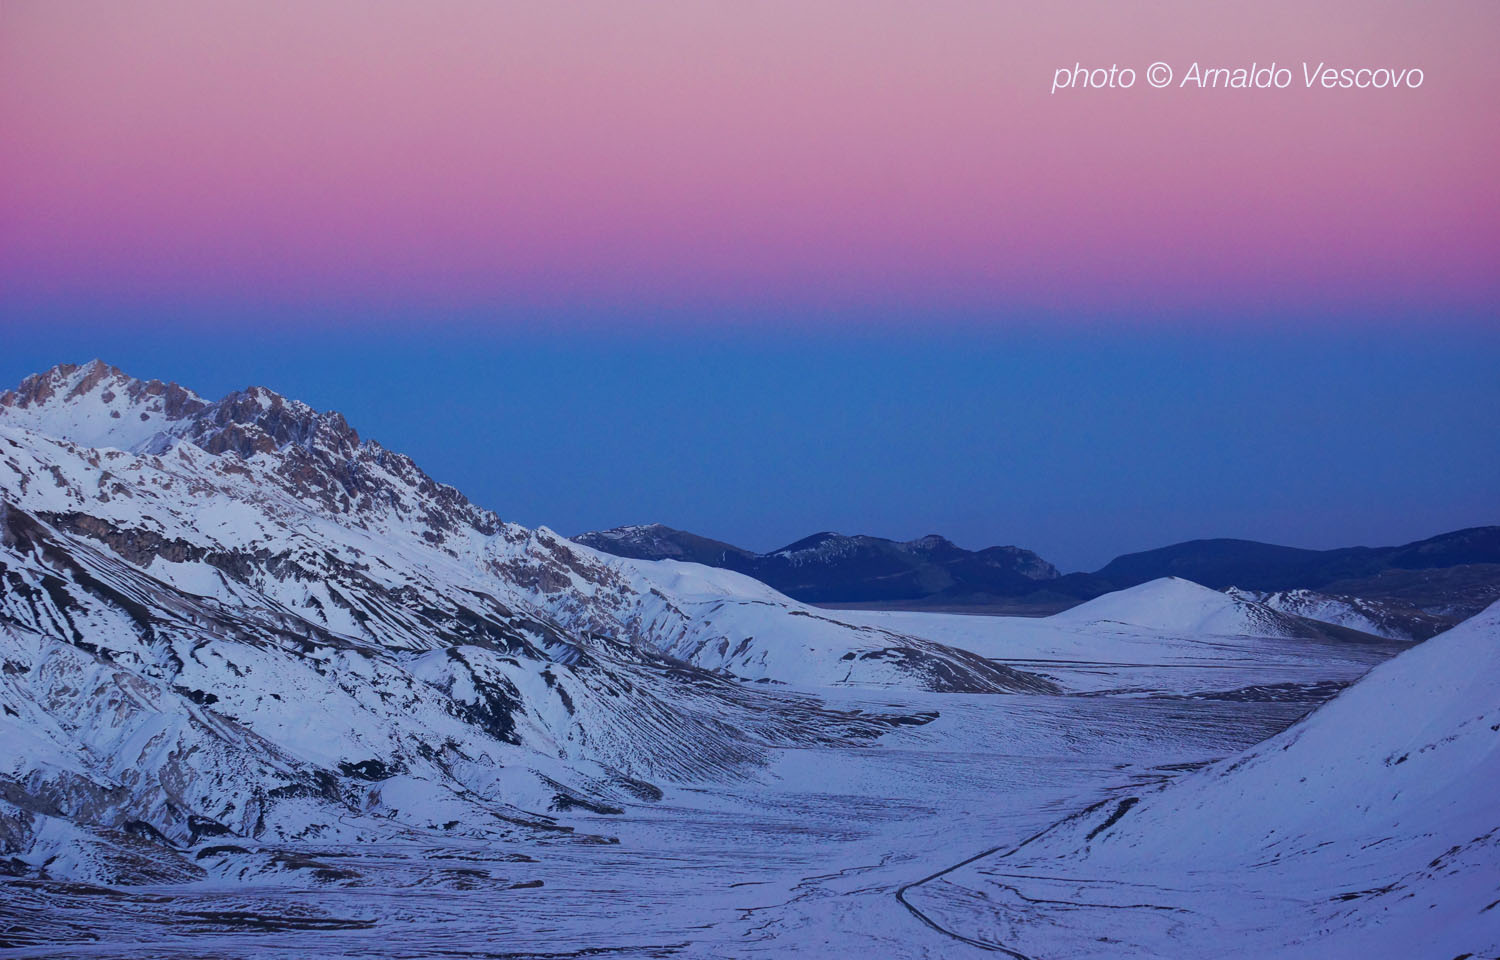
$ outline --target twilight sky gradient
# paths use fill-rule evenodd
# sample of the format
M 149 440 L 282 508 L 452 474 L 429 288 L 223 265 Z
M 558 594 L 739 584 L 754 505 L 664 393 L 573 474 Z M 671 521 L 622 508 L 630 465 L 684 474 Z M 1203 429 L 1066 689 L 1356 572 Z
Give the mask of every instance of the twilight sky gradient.
M 1392 540 L 1500 518 L 1500 319 L 1500 73 L 1493 51 L 1500 15 L 1494 0 L 1229 0 L 1046 0 L 670 2 L 75 2 L 5 0 L 0 18 L 0 380 L 94 355 L 213 393 L 256 380 L 334 408 L 508 516 L 565 530 L 655 518 L 761 548 L 828 526 L 903 537 L 939 530 L 970 546 L 1019 541 L 1070 567 L 1190 535 L 1236 534 L 1313 545 Z M 1056 67 L 1154 62 L 1291 66 L 1294 86 L 1282 91 L 1049 90 Z M 1301 63 L 1422 68 L 1420 90 L 1302 90 Z M 489 438 L 479 452 L 441 445 L 466 435 Z

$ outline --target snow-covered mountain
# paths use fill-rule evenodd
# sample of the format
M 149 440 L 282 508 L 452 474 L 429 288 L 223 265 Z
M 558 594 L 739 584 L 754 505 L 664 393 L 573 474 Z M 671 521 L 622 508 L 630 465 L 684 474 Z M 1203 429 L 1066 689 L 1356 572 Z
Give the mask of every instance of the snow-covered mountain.
M 1023 956 L 1138 957 L 1158 956 L 1487 957 L 1500 953 L 1500 809 L 1493 800 L 1500 777 L 1500 603 L 1472 619 L 1390 660 L 1281 735 L 1152 792 L 1135 791 L 1070 818 L 1036 839 L 945 876 L 943 889 L 913 894 L 914 903 L 944 914 L 961 934 Z
M 744 678 L 799 683 L 909 683 L 941 689 L 999 690 L 1028 688 L 1032 680 L 999 672 L 981 659 L 905 637 L 841 623 L 735 573 L 683 566 L 634 563 L 577 546 L 547 530 L 512 525 L 427 476 L 407 457 L 360 438 L 338 413 L 322 413 L 258 387 L 207 404 L 173 384 L 140 383 L 97 361 L 83 367 L 61 366 L 0 397 L 0 426 L 13 450 L 0 477 L 5 500 L 70 534 L 93 539 L 173 587 L 246 599 L 240 588 L 249 583 L 275 603 L 316 625 L 392 645 L 417 647 L 485 632 L 452 597 L 472 597 L 537 618 L 561 633 L 607 636 Z M 172 409 L 145 409 L 117 418 L 105 396 L 184 396 Z
M 1219 793 L 1146 794 L 1162 780 L 1253 744 L 1334 693 L 1402 646 L 1175 578 L 1147 583 L 1045 619 L 814 609 L 736 571 L 674 560 L 632 560 L 504 521 L 330 414 L 256 387 L 213 401 L 97 363 L 55 368 L 0 396 L 0 875 L 1 946 L 47 956 L 56 942 L 85 953 L 121 917 L 136 955 L 157 956 L 154 938 L 186 922 L 246 941 L 216 954 L 427 955 L 462 921 L 474 937 L 528 909 L 527 932 L 506 933 L 507 948 L 561 956 L 614 950 L 721 957 L 753 943 L 761 956 L 827 953 L 827 929 L 877 955 L 948 956 L 954 944 L 989 942 L 989 926 L 962 942 L 919 927 L 891 895 L 942 862 L 958 863 L 1000 818 L 1023 837 L 1129 783 L 1135 802 L 1086 810 L 1036 841 L 1048 869 L 1079 855 L 1073 824 L 1092 822 L 1082 847 L 1156 804 L 1172 814 L 1141 821 L 1143 850 L 1179 816 L 1205 859 L 1276 855 L 1275 838 L 1252 831 L 1222 850 L 1207 836 Z M 1478 743 L 1463 710 L 1489 724 L 1494 691 L 1453 673 L 1455 661 L 1494 673 L 1472 640 L 1448 644 L 1421 675 L 1375 685 L 1391 698 L 1364 703 L 1322 735 L 1284 740 L 1301 765 L 1349 771 L 1350 788 L 1259 751 L 1268 779 L 1245 780 L 1222 805 L 1255 828 L 1286 829 L 1304 863 L 1350 865 L 1329 889 L 1359 910 L 1386 862 L 1402 864 L 1480 822 L 1445 769 L 1495 779 L 1448 743 Z M 1301 803 L 1365 804 L 1352 826 L 1313 837 L 1314 819 L 1270 821 L 1262 788 Z M 1270 910 L 1310 875 L 1248 866 L 1255 909 Z M 950 914 L 978 926 L 1008 923 L 1004 895 L 987 888 Z M 812 570 L 850 545 L 824 538 L 777 561 Z M 1493 847 L 1453 839 L 1455 864 L 1483 866 Z M 1388 824 L 1375 809 L 1388 788 L 1416 805 Z M 1397 890 L 1444 896 L 1444 866 Z M 1385 781 L 1362 768 L 1378 746 L 1385 768 L 1421 781 Z M 932 560 L 952 545 L 927 537 L 899 548 Z M 1188 780 L 1241 784 L 1225 764 Z M 1450 704 L 1415 731 L 1424 696 Z M 1361 935 L 1384 914 L 1349 921 Z M 308 887 L 337 887 L 311 906 Z
M 54 368 L 0 397 L 0 743 L 0 845 L 23 869 L 97 880 L 272 869 L 274 858 L 246 862 L 231 839 L 372 839 L 421 830 L 493 835 L 560 832 L 566 811 L 661 795 L 651 779 L 716 779 L 757 764 L 767 744 L 868 739 L 909 718 L 835 714 L 808 697 L 743 680 L 998 692 L 1053 689 L 1048 681 L 924 639 L 836 620 L 736 574 L 690 565 L 641 563 L 602 555 L 550 533 L 509 524 L 424 474 L 410 459 L 362 438 L 341 418 L 256 387 L 210 403 L 176 385 L 138 381 L 100 362 Z M 222 852 L 201 860 L 180 852 L 213 839 Z

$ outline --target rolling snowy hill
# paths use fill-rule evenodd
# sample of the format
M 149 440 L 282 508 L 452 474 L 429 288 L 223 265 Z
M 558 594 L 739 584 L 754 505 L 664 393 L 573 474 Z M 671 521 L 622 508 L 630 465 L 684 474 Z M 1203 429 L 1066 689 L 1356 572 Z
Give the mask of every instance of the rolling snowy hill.
M 1104 595 L 1055 615 L 1052 621 L 1065 624 L 1119 624 L 1175 634 L 1221 636 L 1257 636 L 1291 638 L 1319 636 L 1324 628 L 1294 615 L 1288 615 L 1240 594 L 1226 594 L 1180 578 L 1168 577 Z

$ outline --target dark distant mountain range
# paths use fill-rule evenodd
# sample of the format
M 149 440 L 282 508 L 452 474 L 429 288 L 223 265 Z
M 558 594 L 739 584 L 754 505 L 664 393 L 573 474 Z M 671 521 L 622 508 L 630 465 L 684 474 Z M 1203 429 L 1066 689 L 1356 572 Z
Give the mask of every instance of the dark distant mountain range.
M 759 554 L 656 523 L 587 533 L 574 537 L 574 541 L 617 556 L 654 560 L 669 559 L 695 562 L 742 572 L 806 603 L 917 601 L 975 603 L 987 598 L 1012 598 L 1036 593 L 1044 583 L 1059 578 L 1059 570 L 1032 552 L 1011 545 L 969 551 L 933 534 L 908 542 L 868 536 L 847 536 L 830 532 L 816 534 L 769 553 Z
M 691 561 L 746 573 L 804 602 L 880 604 L 933 607 L 1024 606 L 1055 610 L 1109 592 L 1165 577 L 1181 577 L 1219 590 L 1233 586 L 1252 591 L 1316 590 L 1335 595 L 1368 598 L 1445 617 L 1470 616 L 1500 596 L 1500 526 L 1469 528 L 1398 546 L 1310 550 L 1236 539 L 1196 540 L 1118 557 L 1096 572 L 1063 575 L 1034 552 L 1010 545 L 970 552 L 935 534 L 906 542 L 822 532 L 764 555 L 655 523 L 581 534 L 574 541 L 617 556 Z
M 1257 590 L 1276 590 L 1296 588 L 1319 588 L 1340 581 L 1368 578 L 1390 570 L 1431 570 L 1463 565 L 1500 563 L 1500 525 L 1465 529 L 1400 546 L 1386 547 L 1355 547 L 1324 550 L 1309 550 L 1243 540 L 1225 539 L 1196 540 L 1118 557 L 1092 575 L 1121 588 L 1166 576 L 1176 576 L 1218 589 L 1233 586 Z

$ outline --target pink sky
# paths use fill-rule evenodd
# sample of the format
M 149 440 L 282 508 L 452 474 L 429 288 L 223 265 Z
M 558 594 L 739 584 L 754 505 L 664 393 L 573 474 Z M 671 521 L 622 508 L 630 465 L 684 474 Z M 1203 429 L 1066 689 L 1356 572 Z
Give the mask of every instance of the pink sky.
M 1500 274 L 1498 5 L 1491 0 L 1289 2 L 871 2 L 118 2 L 6 1 L 0 13 L 0 288 L 12 320 L 83 304 L 190 313 L 229 305 L 507 315 L 519 310 L 632 314 L 962 317 L 1169 317 L 1386 316 L 1492 324 Z M 1110 90 L 1049 93 L 1054 69 L 1063 65 L 1244 64 L 1273 60 L 1294 70 L 1292 89 L 1276 91 Z M 1422 68 L 1426 80 L 1417 91 L 1302 90 L 1301 62 Z

